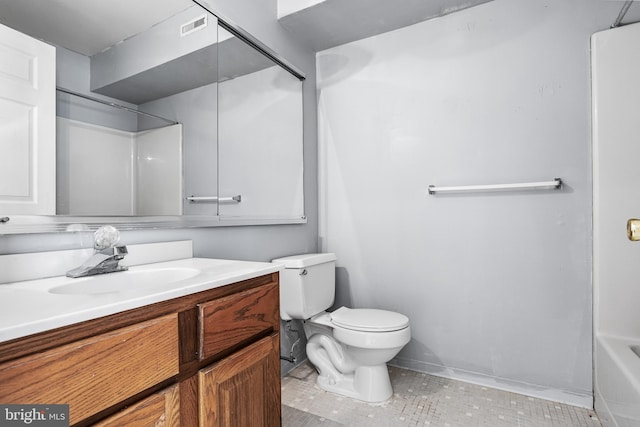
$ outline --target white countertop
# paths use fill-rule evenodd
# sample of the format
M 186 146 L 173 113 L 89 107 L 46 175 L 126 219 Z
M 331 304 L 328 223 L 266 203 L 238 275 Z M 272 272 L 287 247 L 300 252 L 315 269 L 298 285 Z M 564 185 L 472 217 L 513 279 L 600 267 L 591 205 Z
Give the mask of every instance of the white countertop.
M 0 342 L 22 337 L 56 328 L 105 316 L 222 286 L 283 270 L 284 266 L 273 263 L 197 258 L 188 258 L 177 260 L 129 267 L 129 271 L 135 274 L 144 274 L 144 270 L 165 269 L 191 269 L 198 270 L 193 276 L 171 283 L 160 283 L 156 286 L 137 287 L 133 284 L 124 291 L 83 294 L 60 294 L 49 292 L 54 288 L 72 282 L 74 284 L 108 276 L 112 279 L 117 279 L 119 274 L 127 274 L 127 272 L 120 272 L 84 278 L 72 279 L 63 276 L 4 284 L 0 285 Z

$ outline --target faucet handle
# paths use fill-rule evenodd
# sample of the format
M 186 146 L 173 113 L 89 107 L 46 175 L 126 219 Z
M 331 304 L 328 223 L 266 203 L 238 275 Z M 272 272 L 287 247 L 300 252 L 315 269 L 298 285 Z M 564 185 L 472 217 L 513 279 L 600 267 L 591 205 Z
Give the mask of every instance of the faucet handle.
M 120 238 L 119 231 L 114 227 L 110 225 L 104 225 L 97 229 L 94 234 L 94 248 L 98 251 L 100 251 L 111 248 L 116 246 Z

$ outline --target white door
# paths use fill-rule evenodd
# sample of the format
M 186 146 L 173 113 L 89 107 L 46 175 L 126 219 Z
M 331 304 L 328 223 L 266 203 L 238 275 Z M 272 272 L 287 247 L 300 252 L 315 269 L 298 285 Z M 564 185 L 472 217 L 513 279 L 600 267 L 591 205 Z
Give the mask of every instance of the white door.
M 14 215 L 55 215 L 55 49 L 56 48 L 0 24 L 0 217 Z

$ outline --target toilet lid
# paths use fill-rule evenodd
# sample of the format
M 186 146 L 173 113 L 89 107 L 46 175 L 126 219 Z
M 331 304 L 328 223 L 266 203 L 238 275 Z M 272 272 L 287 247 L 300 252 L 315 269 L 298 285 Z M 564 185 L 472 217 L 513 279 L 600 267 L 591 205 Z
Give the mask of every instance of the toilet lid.
M 409 319 L 404 315 L 390 311 L 375 309 L 351 309 L 342 307 L 331 313 L 331 320 L 337 326 L 352 330 L 376 332 L 388 332 L 403 329 L 409 325 Z

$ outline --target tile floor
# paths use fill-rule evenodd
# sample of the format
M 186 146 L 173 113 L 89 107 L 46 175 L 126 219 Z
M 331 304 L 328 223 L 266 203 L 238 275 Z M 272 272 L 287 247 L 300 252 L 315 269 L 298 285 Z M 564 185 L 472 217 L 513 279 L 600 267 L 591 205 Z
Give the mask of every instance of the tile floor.
M 380 404 L 369 404 L 323 391 L 315 384 L 316 372 L 306 361 L 289 373 L 282 381 L 282 418 L 284 427 L 385 426 L 399 427 L 404 426 L 459 427 L 476 426 L 499 427 L 601 427 L 600 421 L 592 410 L 507 392 L 394 367 L 389 368 L 394 395 L 391 399 Z

